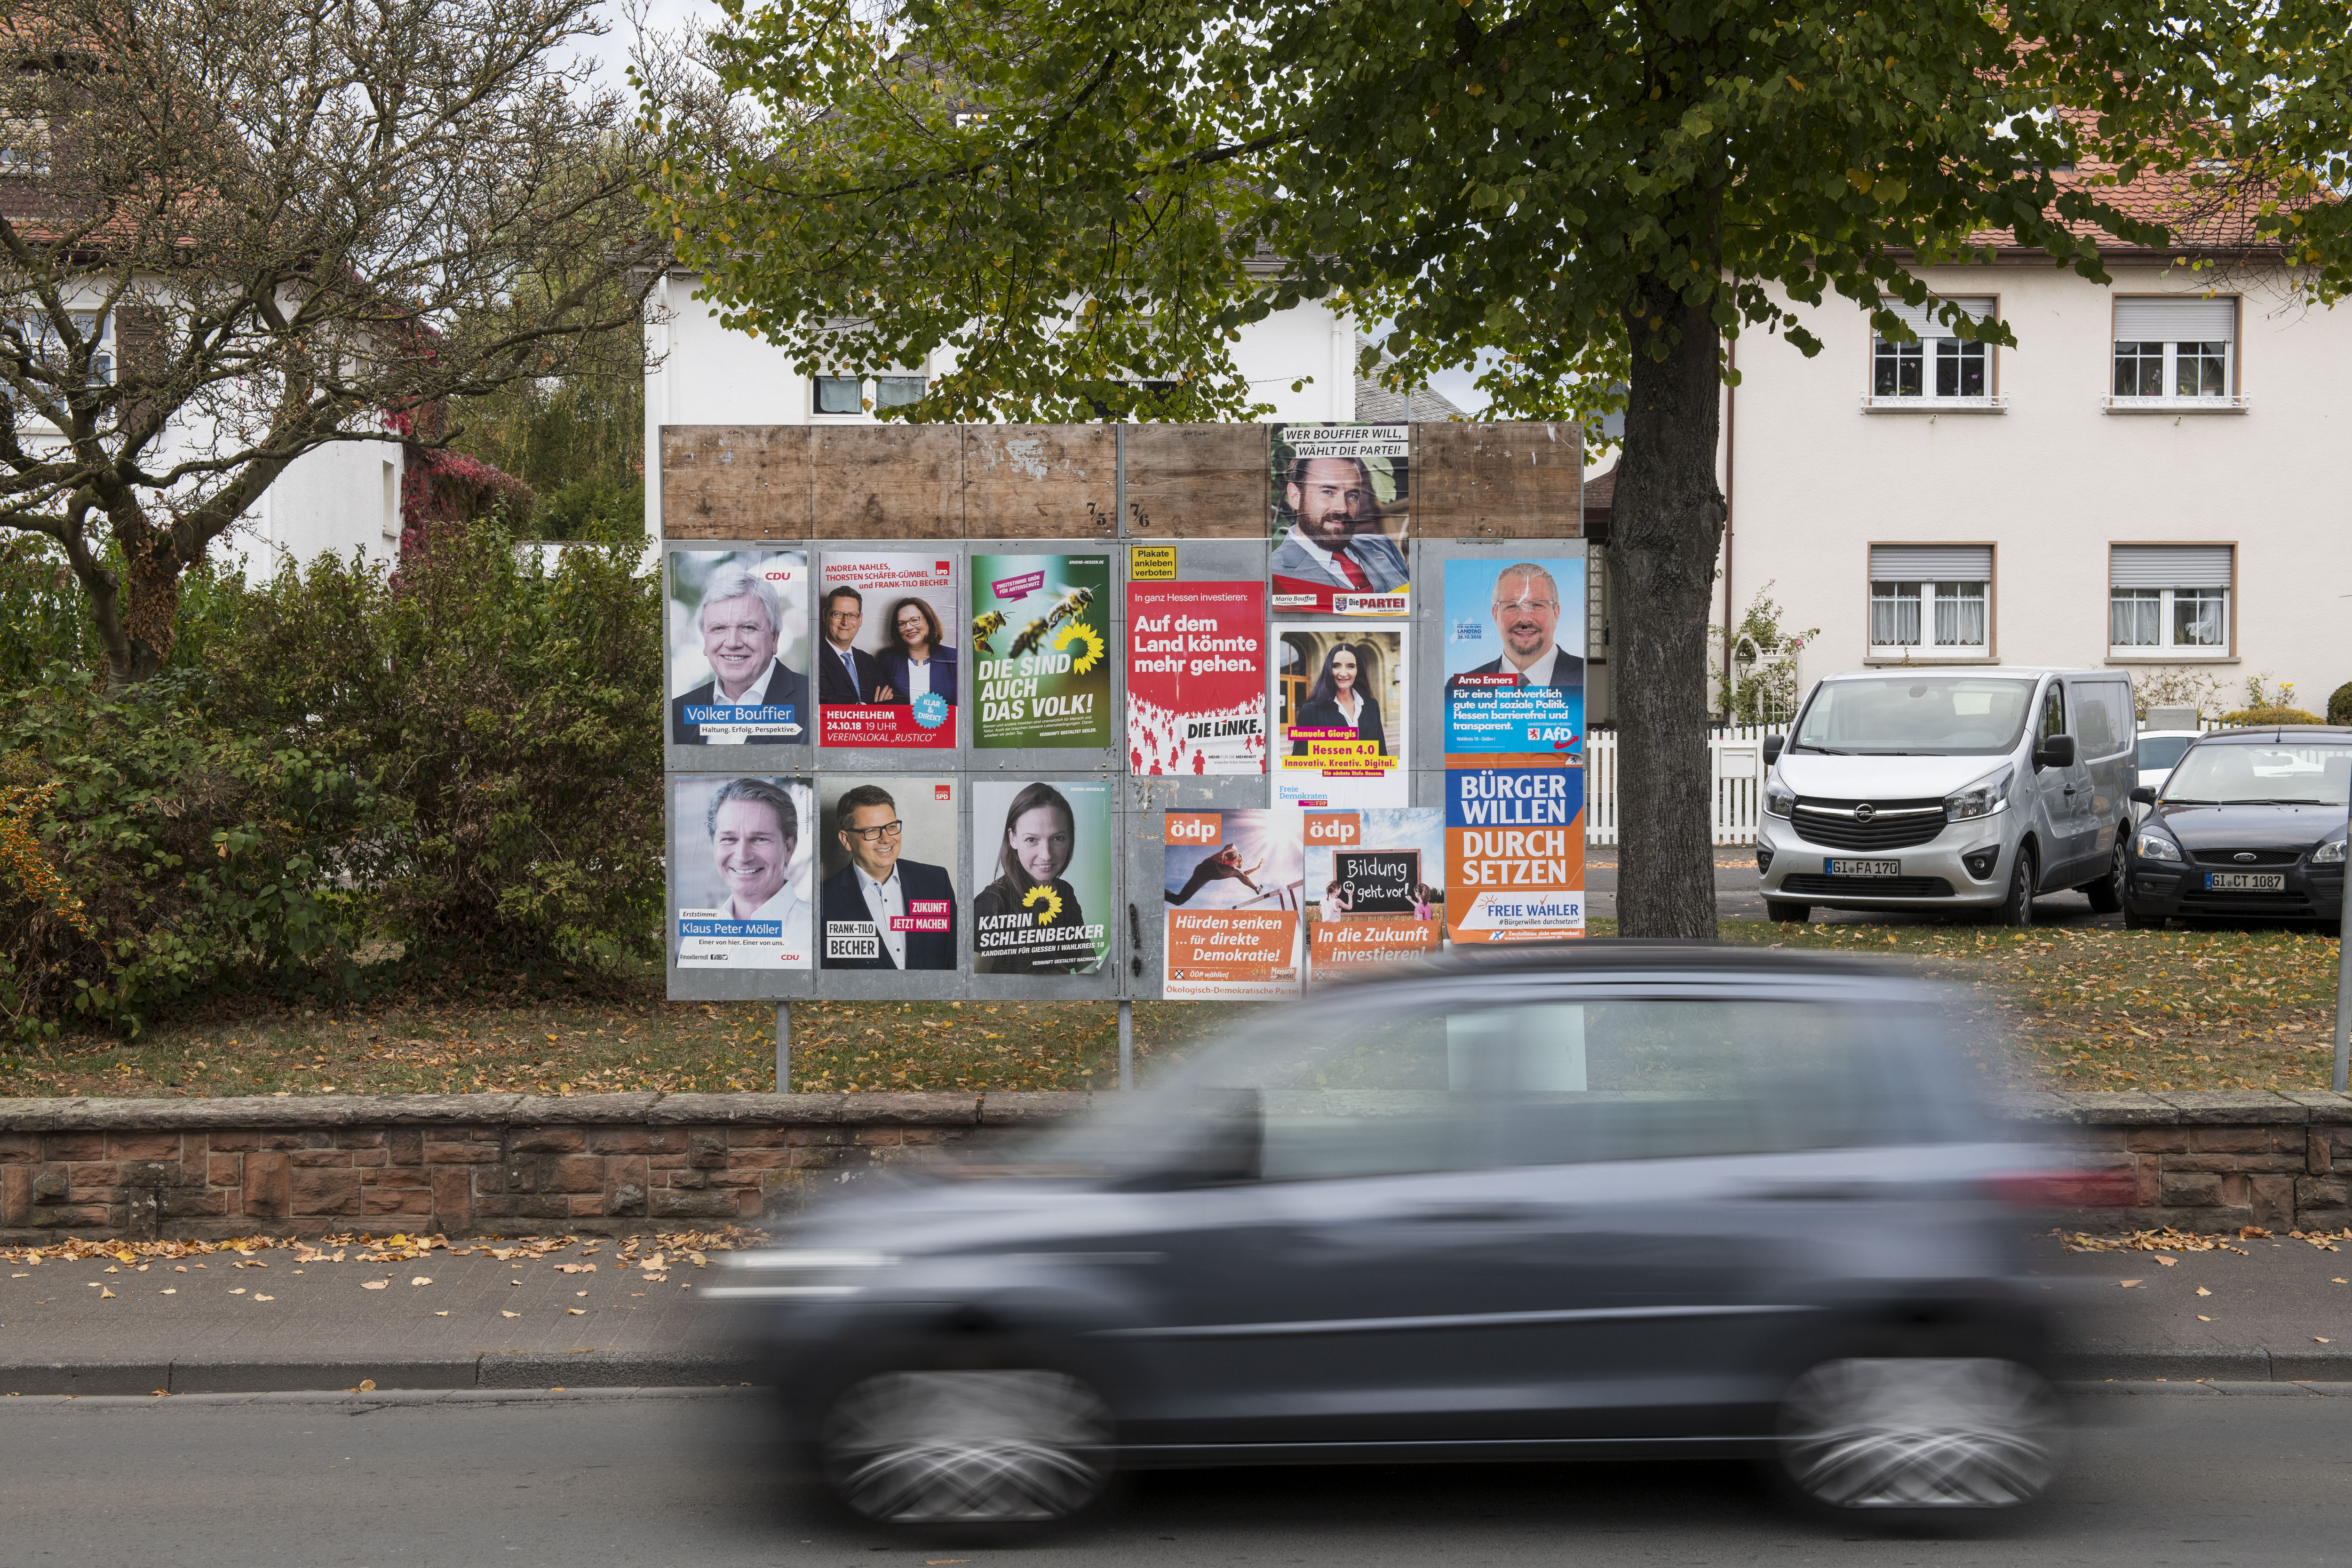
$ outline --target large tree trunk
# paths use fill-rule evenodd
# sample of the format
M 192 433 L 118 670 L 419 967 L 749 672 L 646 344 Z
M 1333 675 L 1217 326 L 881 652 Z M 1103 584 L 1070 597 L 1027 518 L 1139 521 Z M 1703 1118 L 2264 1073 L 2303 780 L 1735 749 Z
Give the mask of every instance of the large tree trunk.
M 1717 479 L 1720 340 L 1707 306 L 1688 307 L 1663 288 L 1631 313 L 1633 353 L 1623 444 L 1613 502 L 1610 559 L 1617 601 L 1612 638 L 1619 730 L 1620 932 L 1628 937 L 1711 938 L 1717 933 L 1711 834 L 1713 782 L 1707 742 L 1707 626 L 1726 507 Z M 1667 344 L 1664 359 L 1652 358 L 1653 342 Z

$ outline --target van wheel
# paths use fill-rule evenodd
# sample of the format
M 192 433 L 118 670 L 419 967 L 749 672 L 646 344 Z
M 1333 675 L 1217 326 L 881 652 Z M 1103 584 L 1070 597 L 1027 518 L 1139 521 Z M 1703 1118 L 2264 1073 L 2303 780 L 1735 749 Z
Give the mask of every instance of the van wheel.
M 1768 900 L 1765 904 L 1768 917 L 1771 921 L 1786 923 L 1804 923 L 1811 920 L 1811 907 L 1802 903 Z
M 1781 1479 L 1808 1505 L 1838 1514 L 1916 1519 L 1960 1511 L 2011 1509 L 2031 1502 L 2054 1480 L 2063 1458 L 2064 1427 L 2054 1392 L 2038 1373 L 2020 1363 L 1994 1358 L 1889 1358 L 1832 1360 L 1812 1367 L 1791 1385 L 1782 1404 L 1776 1447 Z
M 2027 928 L 2033 924 L 2032 902 L 2037 888 L 2038 867 L 2035 853 L 2030 846 L 2021 846 L 2015 856 L 2011 887 L 1997 916 L 2000 924 L 2014 928 Z
M 2082 885 L 2079 890 L 2086 896 L 2094 911 L 2100 914 L 2110 914 L 2123 910 L 2130 827 L 2126 824 L 2119 826 L 2109 873 L 2102 879 Z

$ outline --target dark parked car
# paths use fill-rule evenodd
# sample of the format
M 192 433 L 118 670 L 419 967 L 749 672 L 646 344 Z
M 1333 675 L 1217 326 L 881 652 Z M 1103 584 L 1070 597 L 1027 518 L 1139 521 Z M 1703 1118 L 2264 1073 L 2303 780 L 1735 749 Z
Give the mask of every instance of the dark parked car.
M 789 1436 L 842 1501 L 868 1519 L 914 1525 L 1050 1521 L 1087 1508 L 1117 1468 L 1310 1462 L 1756 1455 L 1814 1504 L 1888 1513 L 2005 1507 L 2034 1497 L 2053 1477 L 2062 1421 L 2044 1372 L 2048 1294 L 2022 1276 L 2023 1207 L 2084 1191 L 2059 1162 L 2007 1141 L 1985 1110 L 1937 994 L 1893 969 L 1793 952 L 1609 942 L 1436 963 L 1318 996 L 1196 1058 L 1161 1082 L 991 1163 L 947 1169 L 816 1211 L 781 1249 L 741 1255 L 728 1295 L 755 1307 Z
M 2152 808 L 2116 852 L 2114 874 L 2128 926 L 2146 928 L 2175 917 L 2340 920 L 2347 850 L 2347 802 L 2352 800 L 2352 728 L 2300 726 L 2207 733 L 2188 749 L 2159 790 L 2136 789 L 2133 800 Z

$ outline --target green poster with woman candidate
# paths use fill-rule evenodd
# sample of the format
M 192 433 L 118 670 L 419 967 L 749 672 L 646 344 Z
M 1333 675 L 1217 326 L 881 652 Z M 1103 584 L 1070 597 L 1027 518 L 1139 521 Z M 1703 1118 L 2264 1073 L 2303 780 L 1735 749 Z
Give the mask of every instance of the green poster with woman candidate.
M 979 748 L 1103 748 L 1112 743 L 1108 555 L 975 555 L 971 560 L 971 603 L 975 715 L 974 743 Z
M 1108 956 L 1114 904 L 1113 859 L 1116 839 L 1111 827 L 1112 785 L 1105 782 L 982 781 L 972 785 L 973 862 L 971 872 L 974 972 L 981 974 L 1081 975 L 1096 973 Z

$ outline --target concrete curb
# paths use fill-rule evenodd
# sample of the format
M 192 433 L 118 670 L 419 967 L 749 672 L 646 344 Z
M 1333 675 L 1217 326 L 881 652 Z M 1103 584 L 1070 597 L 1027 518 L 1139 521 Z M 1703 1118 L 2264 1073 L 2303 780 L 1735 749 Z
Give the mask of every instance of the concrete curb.
M 176 1361 L 68 1362 L 0 1363 L 0 1395 L 121 1396 L 170 1394 L 243 1394 L 351 1391 L 364 1380 L 380 1391 L 500 1391 L 672 1388 L 745 1385 L 758 1381 L 756 1363 L 750 1357 L 725 1352 L 488 1352 L 469 1356 L 391 1356 L 330 1361 L 314 1358 L 281 1361 L 194 1358 Z
M 194 1358 L 173 1362 L 0 1363 L 0 1395 L 147 1396 L 157 1394 L 241 1395 L 349 1392 L 369 1380 L 379 1393 L 425 1395 L 481 1390 L 485 1394 L 539 1391 L 649 1390 L 757 1385 L 763 1375 L 755 1359 L 735 1352 L 486 1352 L 478 1355 L 269 1361 Z M 2060 1357 L 2058 1375 L 2076 1386 L 2153 1384 L 2352 1384 L 2352 1352 L 2253 1350 L 2111 1350 Z

